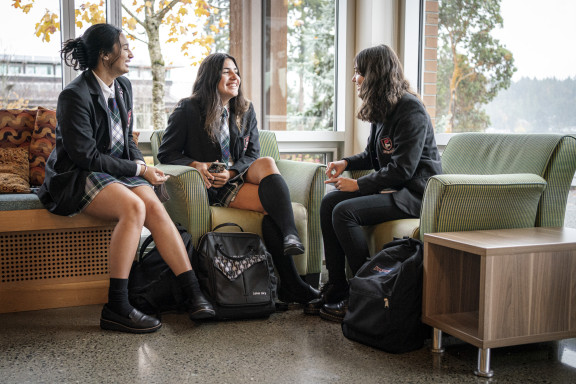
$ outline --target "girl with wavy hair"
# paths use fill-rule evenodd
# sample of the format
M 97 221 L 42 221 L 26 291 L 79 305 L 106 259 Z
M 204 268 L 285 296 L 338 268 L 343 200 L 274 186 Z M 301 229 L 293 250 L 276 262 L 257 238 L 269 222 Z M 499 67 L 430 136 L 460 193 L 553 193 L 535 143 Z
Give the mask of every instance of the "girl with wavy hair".
M 405 78 L 400 61 L 392 49 L 384 44 L 360 51 L 354 59 L 354 74 L 352 81 L 356 84 L 357 94 L 362 101 L 357 117 L 372 124 L 367 146 L 363 152 L 328 164 L 326 173 L 328 178 L 326 183 L 334 185 L 334 190 L 326 194 L 322 202 L 320 211 L 326 263 L 329 276 L 328 282 L 323 286 L 321 298 L 308 303 L 304 310 L 308 314 L 318 314 L 325 319 L 341 322 L 347 310 L 348 285 L 345 268 L 347 261 L 354 275 L 370 256 L 367 242 L 362 227 L 398 219 L 418 217 L 425 186 L 429 177 L 441 173 L 440 156 L 435 142 L 433 126 L 424 106 Z M 367 175 L 354 179 L 342 176 L 344 170 L 374 170 Z

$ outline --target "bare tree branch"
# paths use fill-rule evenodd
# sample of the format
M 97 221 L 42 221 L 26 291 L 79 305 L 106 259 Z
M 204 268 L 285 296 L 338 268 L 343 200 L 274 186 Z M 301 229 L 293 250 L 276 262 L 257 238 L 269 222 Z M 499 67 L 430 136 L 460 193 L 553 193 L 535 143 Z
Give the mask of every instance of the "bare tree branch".
M 145 25 L 143 21 L 142 21 L 126 7 L 123 2 L 122 7 L 131 17 L 135 19 L 137 23 L 141 25 L 143 27 L 145 27 Z
M 172 0 L 166 7 L 157 13 L 155 17 L 159 20 L 162 20 L 167 13 L 171 10 L 173 9 L 176 4 L 180 3 L 181 0 Z

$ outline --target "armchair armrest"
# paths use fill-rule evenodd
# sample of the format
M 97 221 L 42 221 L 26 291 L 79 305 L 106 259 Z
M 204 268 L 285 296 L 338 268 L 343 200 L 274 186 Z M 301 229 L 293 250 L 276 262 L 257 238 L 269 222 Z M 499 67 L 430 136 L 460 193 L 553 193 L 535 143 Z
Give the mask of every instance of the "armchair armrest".
M 425 233 L 494 229 L 534 227 L 536 220 L 536 216 L 540 198 L 547 184 L 543 178 L 534 174 L 508 174 L 486 175 L 443 174 L 430 177 L 424 195 L 421 213 L 420 230 L 420 237 L 422 240 Z
M 310 163 L 287 160 L 278 160 L 276 163 L 289 188 L 292 201 L 300 203 L 307 207 L 311 194 L 315 188 L 320 186 L 323 191 L 324 189 L 325 172 L 326 166 L 322 164 Z
M 207 191 L 199 172 L 195 168 L 186 166 L 159 164 L 156 167 L 171 176 L 166 183 L 166 187 L 170 198 L 164 205 L 174 222 L 182 224 L 192 236 L 194 245 L 196 246 L 201 236 L 210 230 L 210 207 L 208 201 Z

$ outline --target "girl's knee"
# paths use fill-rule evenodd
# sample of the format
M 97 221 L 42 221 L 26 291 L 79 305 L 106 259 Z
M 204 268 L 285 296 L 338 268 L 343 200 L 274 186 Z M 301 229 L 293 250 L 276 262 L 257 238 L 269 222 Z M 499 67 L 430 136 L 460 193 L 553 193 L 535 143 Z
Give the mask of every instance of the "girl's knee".
M 257 164 L 258 167 L 271 173 L 278 173 L 278 171 L 275 160 L 271 157 L 267 156 L 263 157 L 260 157 L 253 163 Z
M 140 199 L 135 196 L 134 198 L 127 199 L 123 203 L 122 218 L 127 219 L 137 220 L 143 224 L 146 216 L 146 206 L 144 202 Z
M 333 222 L 342 222 L 354 220 L 354 216 L 350 209 L 348 209 L 346 202 L 340 202 L 333 208 L 332 213 L 332 218 Z

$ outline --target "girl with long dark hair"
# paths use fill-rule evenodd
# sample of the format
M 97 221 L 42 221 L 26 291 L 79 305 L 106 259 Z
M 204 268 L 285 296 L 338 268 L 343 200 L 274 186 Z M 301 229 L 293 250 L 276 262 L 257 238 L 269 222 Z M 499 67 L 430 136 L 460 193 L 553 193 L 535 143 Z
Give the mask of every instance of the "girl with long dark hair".
M 303 253 L 304 249 L 297 232 L 288 188 L 273 159 L 269 157 L 260 157 L 257 122 L 253 105 L 243 96 L 240 73 L 234 57 L 223 53 L 214 53 L 205 58 L 199 68 L 191 97 L 181 100 L 171 115 L 157 156 L 161 163 L 191 166 L 198 170 L 206 186 L 210 204 L 266 213 L 262 226 L 264 241 L 272 256 L 280 278 L 279 298 L 283 301 L 305 303 L 318 297 L 319 292 L 303 281 L 297 273 L 292 256 Z M 210 173 L 210 165 L 216 161 L 224 163 L 224 169 Z

